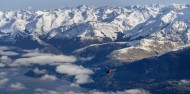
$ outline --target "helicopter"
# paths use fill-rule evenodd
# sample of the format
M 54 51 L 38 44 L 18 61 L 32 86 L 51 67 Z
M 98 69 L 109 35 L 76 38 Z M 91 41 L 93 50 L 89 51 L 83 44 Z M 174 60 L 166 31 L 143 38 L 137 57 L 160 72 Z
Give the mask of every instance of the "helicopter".
M 110 69 L 106 67 L 104 67 L 108 70 L 106 70 L 106 74 L 113 74 L 115 70 L 116 72 L 116 69 Z

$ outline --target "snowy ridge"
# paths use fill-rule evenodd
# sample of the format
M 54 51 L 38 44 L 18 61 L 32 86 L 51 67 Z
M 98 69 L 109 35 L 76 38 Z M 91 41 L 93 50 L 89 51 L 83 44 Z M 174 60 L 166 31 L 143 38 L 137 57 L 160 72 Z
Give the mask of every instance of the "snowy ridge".
M 151 17 L 156 16 L 158 12 L 160 7 L 150 6 L 147 7 L 143 6 L 134 6 L 123 8 L 103 7 L 97 8 L 93 8 L 85 6 L 79 6 L 81 7 L 73 8 L 67 8 L 51 10 L 25 11 L 21 10 L 15 11 L 10 11 L 0 12 L 0 19 L 1 17 L 0 26 L 0 31 L 6 33 L 15 33 L 15 31 L 19 31 L 22 32 L 26 29 L 31 33 L 36 33 L 39 35 L 43 35 L 48 33 L 52 31 L 59 32 L 63 32 L 67 31 L 70 33 L 65 33 L 64 37 L 71 36 L 83 37 L 91 35 L 92 34 L 88 32 L 94 33 L 94 36 L 102 37 L 105 35 L 101 33 L 108 33 L 110 32 L 104 30 L 106 29 L 108 30 L 112 33 L 106 35 L 106 37 L 108 37 L 112 39 L 115 39 L 115 32 L 121 32 L 132 29 L 133 28 L 137 25 L 145 21 Z M 72 32 L 74 31 L 72 28 L 73 26 L 81 29 L 81 32 Z M 84 26 L 88 26 L 91 25 L 88 29 Z M 61 28 L 61 31 L 54 31 L 56 30 L 60 30 Z M 104 27 L 107 27 L 108 24 L 108 29 Z M 83 24 L 81 25 L 78 24 Z M 66 27 L 64 28 L 61 27 Z M 67 30 L 72 30 L 70 31 Z M 52 36 L 54 35 L 49 35 Z
M 75 24 L 71 26 L 65 26 L 59 27 L 55 29 L 54 29 L 49 33 L 48 34 L 49 38 L 55 37 L 58 38 L 66 38 L 71 39 L 77 37 L 85 38 L 86 37 L 100 37 L 102 38 L 107 37 L 113 39 L 113 40 L 117 38 L 117 32 L 122 32 L 122 29 L 118 28 L 118 25 L 117 24 L 113 24 L 101 22 L 87 22 L 85 23 L 75 25 L 77 24 Z M 56 32 L 57 31 L 59 32 Z
M 138 40 L 139 44 L 133 47 L 126 48 L 113 51 L 110 55 L 110 58 L 112 58 L 115 60 L 124 61 L 124 62 L 128 61 L 131 62 L 135 60 L 139 60 L 145 58 L 150 57 L 161 54 L 171 51 L 175 49 L 179 49 L 184 46 L 189 47 L 185 45 L 189 45 L 190 39 L 190 21 L 189 19 L 190 9 L 189 5 L 183 6 L 185 5 L 178 5 L 174 4 L 174 5 L 167 7 L 162 8 L 157 16 L 149 19 L 141 24 L 139 24 L 134 28 L 125 32 L 125 38 L 130 40 L 131 42 L 136 41 Z M 138 53 L 140 54 L 135 54 Z

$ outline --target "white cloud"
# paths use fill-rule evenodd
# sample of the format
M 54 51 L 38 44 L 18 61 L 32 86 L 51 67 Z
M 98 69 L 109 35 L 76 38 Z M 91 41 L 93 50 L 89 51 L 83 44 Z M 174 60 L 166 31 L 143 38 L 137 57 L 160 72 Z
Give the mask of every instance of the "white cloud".
M 190 80 L 180 80 L 180 82 L 178 83 L 183 84 L 190 84 Z
M 4 51 L 0 50 L 0 55 L 11 56 L 15 56 L 20 55 L 18 53 L 11 51 Z
M 33 69 L 33 72 L 36 74 L 44 74 L 48 72 L 45 70 L 39 70 L 38 68 L 34 68 L 36 69 Z
M 143 89 L 130 89 L 128 90 L 120 91 L 112 92 L 114 91 L 107 92 L 103 92 L 95 90 L 90 91 L 90 94 L 149 94 L 151 93 Z
M 88 76 L 91 74 L 93 74 L 93 71 L 89 69 L 82 67 L 84 66 L 79 66 L 71 64 L 62 64 L 64 65 L 57 66 L 56 71 L 59 73 L 67 74 L 68 75 L 75 76 L 76 82 L 76 83 L 80 84 L 89 83 L 87 82 L 92 82 L 92 79 Z
M 15 60 L 12 64 L 9 65 L 12 66 L 29 66 L 35 64 L 44 65 L 48 64 L 53 65 L 57 65 L 58 63 L 58 65 L 62 63 L 69 63 L 76 62 L 77 60 L 77 58 L 73 56 L 57 55 L 48 53 L 44 53 L 42 52 L 38 49 L 33 49 L 35 50 L 23 50 L 24 53 L 22 54 L 22 58 L 19 58 Z
M 93 59 L 95 57 L 88 57 L 84 58 L 82 57 L 80 58 L 79 59 L 79 60 L 84 61 L 89 61 Z
M 36 50 L 32 50 L 30 53 L 30 50 L 26 51 L 28 53 L 23 54 L 22 57 L 28 57 L 41 56 L 49 54 L 50 55 L 49 53 L 41 53 L 37 48 Z
M 35 93 L 33 94 L 91 94 L 89 93 L 84 93 L 80 91 L 77 92 L 73 91 L 67 91 L 62 88 L 59 88 L 55 90 L 50 90 L 38 88 L 36 90 L 35 88 Z
M 12 51 L 8 51 L 6 50 L 11 50 L 15 48 L 12 47 L 0 46 L 0 56 L 13 56 L 20 55 L 17 53 Z
M 65 91 L 60 88 L 55 90 L 49 90 L 43 89 L 37 88 L 39 89 L 35 89 L 35 93 L 36 92 L 35 94 L 150 94 L 151 93 L 143 89 L 132 89 L 121 91 L 112 92 L 114 91 L 105 92 L 102 92 L 97 90 L 85 91 L 84 92 L 78 91 L 79 92 L 75 91 Z
M 150 94 L 149 92 L 143 89 L 131 89 L 129 90 L 125 90 L 123 93 L 123 94 Z M 122 93 L 123 92 L 116 92 L 116 94 L 120 94 L 118 93 L 122 94 Z
M 31 53 L 27 53 L 22 55 L 22 57 L 30 57 L 39 56 L 43 56 L 48 54 L 44 53 L 33 52 Z
M 71 82 L 70 87 L 80 87 L 79 84 L 73 83 L 72 84 Z
M 64 73 L 70 75 L 79 75 L 88 74 L 92 74 L 93 72 L 89 69 L 82 67 L 84 66 L 79 66 L 72 64 L 62 64 L 64 65 L 57 66 L 56 71 L 60 73 Z
M 76 57 L 72 56 L 57 55 L 49 54 L 48 54 L 41 56 L 37 56 L 26 58 L 20 58 L 15 60 L 10 66 L 28 66 L 32 64 L 37 64 L 41 65 L 50 64 L 63 63 L 67 62 L 65 63 L 71 63 L 76 61 L 77 60 Z
M 30 50 L 32 49 L 28 50 L 21 50 L 24 52 L 29 53 L 36 52 L 40 52 L 39 48 L 35 48 L 37 49 L 34 49 Z
M 33 94 L 64 94 L 62 93 L 57 91 L 51 90 L 42 89 L 38 88 L 39 89 L 35 89 L 35 92 L 37 92 Z
M 43 76 L 39 79 L 44 80 L 53 81 L 57 80 L 57 77 L 55 76 L 49 75 L 47 74 Z
M 7 64 L 12 62 L 12 59 L 7 56 L 2 56 L 1 58 L 0 56 L 0 61 L 3 63 L 7 63 Z
M 76 79 L 76 83 L 81 84 L 90 83 L 88 82 L 93 82 L 93 80 L 88 76 L 90 75 L 86 75 L 82 74 L 83 75 L 76 75 L 75 78 Z
M 27 88 L 23 85 L 25 84 L 19 83 L 14 83 L 16 84 L 11 84 L 10 86 L 11 90 L 20 90 L 25 89 Z

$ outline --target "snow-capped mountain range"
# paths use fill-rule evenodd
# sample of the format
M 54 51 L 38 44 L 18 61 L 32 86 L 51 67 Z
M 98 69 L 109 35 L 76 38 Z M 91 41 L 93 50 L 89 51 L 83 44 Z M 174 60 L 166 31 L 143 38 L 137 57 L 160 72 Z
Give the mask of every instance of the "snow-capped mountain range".
M 48 39 L 69 39 L 80 38 L 80 40 L 93 40 L 95 39 L 101 41 L 106 38 L 113 42 L 126 42 L 126 47 L 112 51 L 108 56 L 109 57 L 114 60 L 125 62 L 129 62 L 140 59 L 157 55 L 183 47 L 189 45 L 190 41 L 190 5 L 184 5 L 175 4 L 171 5 L 152 5 L 140 6 L 116 7 L 102 7 L 96 8 L 84 6 L 85 5 L 74 8 L 68 8 L 49 10 L 44 10 L 30 11 L 26 10 L 10 11 L 0 11 L 0 37 L 1 41 L 9 41 L 16 40 L 16 38 L 21 36 L 24 37 L 32 36 L 34 39 L 38 39 L 40 37 L 45 37 Z M 93 45 L 91 46 L 87 46 L 81 50 L 77 50 L 78 53 L 90 47 L 95 46 L 99 47 L 106 44 Z M 119 36 L 120 33 L 123 36 Z

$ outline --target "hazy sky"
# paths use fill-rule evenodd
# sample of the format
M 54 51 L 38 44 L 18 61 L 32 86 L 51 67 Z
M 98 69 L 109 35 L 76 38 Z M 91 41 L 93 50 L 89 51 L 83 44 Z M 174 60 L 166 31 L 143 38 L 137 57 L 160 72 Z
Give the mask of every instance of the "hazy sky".
M 189 4 L 190 2 L 190 0 L 0 0 L 0 10 L 11 10 L 24 9 L 31 8 L 36 10 L 37 9 L 51 9 L 67 7 L 75 7 L 80 5 L 84 5 L 97 7 L 102 6 L 119 6 L 121 7 L 131 5 L 137 5 L 154 4 L 162 4 L 167 5 L 175 3 L 180 4 Z

